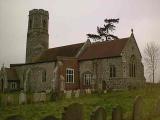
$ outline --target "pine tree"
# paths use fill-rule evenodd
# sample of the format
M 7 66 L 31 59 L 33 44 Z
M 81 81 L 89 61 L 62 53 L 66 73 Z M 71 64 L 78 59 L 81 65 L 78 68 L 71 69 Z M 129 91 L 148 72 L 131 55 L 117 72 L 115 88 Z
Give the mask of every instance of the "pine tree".
M 114 40 L 114 39 L 118 39 L 118 37 L 110 33 L 114 31 L 116 26 L 113 24 L 118 23 L 119 23 L 119 18 L 116 19 L 106 19 L 104 20 L 105 24 L 104 23 L 103 27 L 98 27 L 97 25 L 97 34 L 87 34 L 88 38 L 90 38 L 94 40 L 95 41 L 104 41 L 103 36 L 105 39 L 105 41 Z

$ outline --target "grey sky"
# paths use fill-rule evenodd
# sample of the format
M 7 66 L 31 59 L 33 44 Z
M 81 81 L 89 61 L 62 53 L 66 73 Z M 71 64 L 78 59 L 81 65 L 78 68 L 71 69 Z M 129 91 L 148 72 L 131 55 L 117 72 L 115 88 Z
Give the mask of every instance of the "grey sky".
M 159 16 L 160 8 L 160 0 L 0 0 L 0 65 L 4 63 L 7 65 L 11 63 L 24 63 L 25 59 L 26 38 L 27 32 L 28 14 L 29 10 L 36 8 L 44 9 L 49 11 L 50 18 L 49 21 L 49 31 L 50 39 L 49 43 L 51 47 L 59 46 L 69 44 L 83 42 L 87 40 L 86 33 L 95 33 L 97 25 L 103 25 L 103 20 L 106 18 L 120 18 L 120 22 L 117 26 L 117 29 L 115 33 L 119 37 L 126 37 L 130 36 L 130 31 L 132 27 L 139 47 L 142 53 L 146 42 L 154 40 L 159 44 L 160 36 L 160 14 Z

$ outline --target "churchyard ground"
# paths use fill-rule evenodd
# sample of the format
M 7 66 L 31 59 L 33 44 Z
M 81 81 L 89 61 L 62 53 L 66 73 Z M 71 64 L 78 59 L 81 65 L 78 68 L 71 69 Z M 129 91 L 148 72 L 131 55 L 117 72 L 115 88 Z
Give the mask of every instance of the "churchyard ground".
M 62 99 L 55 102 L 51 101 L 47 102 L 18 105 L 19 104 L 5 106 L 3 105 L 0 106 L 0 120 L 3 120 L 12 115 L 19 115 L 23 116 L 27 120 L 40 120 L 45 116 L 49 115 L 53 115 L 59 118 L 61 118 L 64 111 L 64 108 L 73 103 L 80 103 L 83 105 L 84 111 L 84 116 L 85 120 L 89 120 L 91 112 L 98 106 L 100 106 L 104 107 L 107 113 L 108 120 L 111 119 L 112 108 L 117 105 L 119 105 L 122 107 L 124 119 L 127 120 L 132 116 L 133 104 L 136 96 L 142 96 L 144 103 L 143 107 L 144 113 L 144 118 L 148 119 L 148 117 L 153 111 L 153 109 L 157 99 L 160 97 L 160 87 L 159 85 L 153 86 L 148 85 L 144 88 L 133 90 L 117 91 L 113 91 L 103 94 L 95 94 L 97 93 L 80 96 L 79 98 L 75 98 Z M 18 93 L 14 93 L 16 97 Z M 160 120 L 160 118 L 156 118 L 158 119 Z

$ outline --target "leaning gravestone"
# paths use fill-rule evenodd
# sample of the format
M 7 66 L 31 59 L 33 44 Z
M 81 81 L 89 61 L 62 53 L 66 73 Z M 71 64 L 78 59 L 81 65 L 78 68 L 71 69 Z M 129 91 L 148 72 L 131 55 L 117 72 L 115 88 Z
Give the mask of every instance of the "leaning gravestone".
M 98 107 L 91 113 L 90 120 L 106 120 L 107 118 L 106 112 L 104 108 L 99 106 L 100 107 Z
M 123 118 L 122 110 L 120 106 L 118 104 L 117 106 L 113 108 L 112 113 L 112 120 L 122 120 Z
M 143 100 L 141 96 L 137 96 L 134 102 L 133 109 L 133 120 L 142 120 L 143 118 Z
M 74 103 L 70 105 L 69 106 L 64 108 L 64 113 L 62 115 L 62 120 L 83 120 L 83 106 L 81 104 L 77 103 Z
M 17 115 L 12 115 L 14 116 L 10 116 L 5 119 L 6 120 L 23 120 L 25 119 L 21 116 Z
M 24 104 L 27 102 L 26 98 L 27 100 L 26 96 L 26 93 L 22 92 L 19 94 L 19 104 Z
M 45 117 L 41 120 L 58 120 L 55 116 L 51 115 Z

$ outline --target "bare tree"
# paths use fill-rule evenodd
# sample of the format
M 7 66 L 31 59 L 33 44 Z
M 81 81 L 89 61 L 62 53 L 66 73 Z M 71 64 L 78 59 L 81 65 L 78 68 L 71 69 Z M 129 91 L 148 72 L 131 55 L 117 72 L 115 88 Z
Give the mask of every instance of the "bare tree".
M 149 75 L 149 77 L 152 77 L 152 81 L 154 84 L 155 80 L 155 73 L 157 69 L 159 56 L 159 50 L 160 50 L 158 45 L 154 42 L 153 41 L 151 42 L 146 44 L 146 46 L 144 50 L 144 60 L 146 65 L 147 71 Z

